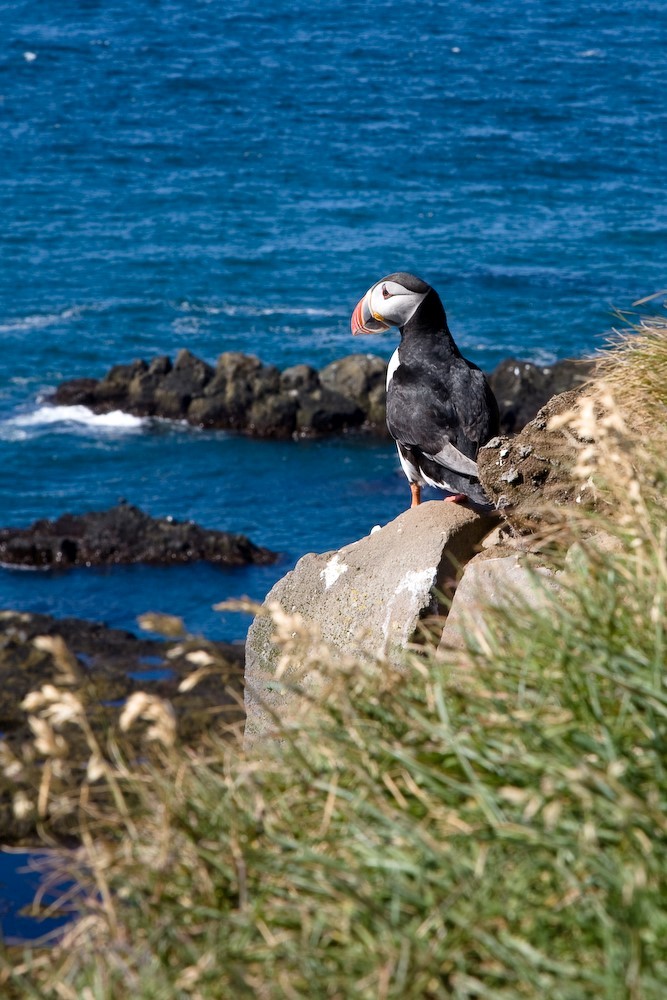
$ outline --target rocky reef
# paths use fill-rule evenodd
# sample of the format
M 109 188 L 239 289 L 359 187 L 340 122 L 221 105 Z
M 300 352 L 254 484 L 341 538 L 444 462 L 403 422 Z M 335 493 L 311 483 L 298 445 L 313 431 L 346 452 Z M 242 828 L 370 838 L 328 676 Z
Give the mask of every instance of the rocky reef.
M 221 353 L 215 368 L 187 350 L 181 350 L 173 361 L 166 356 L 113 366 L 101 379 L 79 378 L 60 383 L 50 401 L 63 405 L 85 405 L 96 413 L 120 410 L 139 416 L 182 420 L 201 428 L 222 429 L 264 438 L 325 435 L 359 428 L 386 437 L 385 396 L 386 361 L 372 354 L 352 354 L 333 362 L 318 371 L 305 363 L 281 370 L 250 355 L 236 352 Z M 502 362 L 488 377 L 499 402 L 502 433 L 516 433 L 554 394 L 579 385 L 591 374 L 593 361 L 562 361 L 548 367 L 512 359 Z
M 280 371 L 252 356 L 234 352 L 223 352 L 214 368 L 186 350 L 181 350 L 173 363 L 169 357 L 158 357 L 151 361 L 137 360 L 127 365 L 116 365 L 101 379 L 75 379 L 60 385 L 52 398 L 53 402 L 65 405 L 83 404 L 98 413 L 118 409 L 137 415 L 182 420 L 203 428 L 228 430 L 264 438 L 288 438 L 295 435 L 312 436 L 366 426 L 384 433 L 384 384 L 386 363 L 380 358 L 369 355 L 354 355 L 331 364 L 319 372 L 304 363 Z
M 122 503 L 106 511 L 63 515 L 55 520 L 42 519 L 25 528 L 0 528 L 0 562 L 6 565 L 41 568 L 143 563 L 162 565 L 207 561 L 215 565 L 230 567 L 252 564 L 266 565 L 277 561 L 277 554 L 255 544 L 242 534 L 203 528 L 193 522 L 180 522 L 172 518 L 153 518 L 133 505 Z

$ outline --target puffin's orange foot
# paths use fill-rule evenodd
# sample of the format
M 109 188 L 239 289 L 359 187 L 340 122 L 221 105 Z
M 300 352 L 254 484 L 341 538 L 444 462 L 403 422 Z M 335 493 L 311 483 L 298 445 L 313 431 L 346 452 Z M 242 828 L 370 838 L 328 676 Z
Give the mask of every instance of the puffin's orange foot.
M 443 498 L 445 502 L 460 503 L 468 499 L 465 494 L 456 494 L 454 495 L 448 495 Z
M 409 483 L 412 497 L 411 504 L 411 508 L 417 506 L 421 503 L 421 489 L 419 484 L 415 483 Z

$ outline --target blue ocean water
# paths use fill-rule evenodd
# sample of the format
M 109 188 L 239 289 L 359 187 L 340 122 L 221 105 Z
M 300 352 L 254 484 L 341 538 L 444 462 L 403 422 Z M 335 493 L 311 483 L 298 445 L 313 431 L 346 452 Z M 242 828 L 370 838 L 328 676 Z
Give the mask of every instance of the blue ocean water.
M 393 270 L 413 270 L 439 289 L 460 348 L 487 370 L 510 354 L 541 362 L 590 352 L 600 345 L 618 310 L 665 287 L 667 80 L 667 11 L 662 0 L 593 2 L 386 0 L 290 0 L 0 0 L 4 44 L 0 53 L 0 247 L 0 524 L 24 525 L 36 518 L 103 508 L 123 497 L 150 512 L 246 533 L 284 556 L 279 566 L 223 572 L 203 565 L 162 570 L 140 567 L 64 574 L 0 570 L 0 606 L 91 618 L 129 629 L 146 609 L 182 614 L 190 628 L 215 638 L 242 639 L 248 620 L 212 611 L 215 601 L 246 594 L 259 599 L 304 551 L 336 548 L 397 515 L 407 504 L 407 490 L 391 446 L 350 437 L 317 442 L 261 442 L 188 428 L 48 408 L 42 397 L 63 378 L 102 374 L 112 364 L 188 348 L 211 362 L 224 350 L 243 350 L 282 367 L 302 360 L 318 366 L 362 348 L 388 357 L 396 342 L 392 335 L 359 344 L 349 334 L 349 312 L 372 281 Z M 14 899 L 2 915 L 2 933 L 33 933 L 15 916 L 22 889 L 11 866 L 4 866 L 0 894 Z
M 106 507 L 122 496 L 152 513 L 243 532 L 284 554 L 278 567 L 225 572 L 204 567 L 51 573 L 0 571 L 0 606 L 101 619 L 130 629 L 147 608 L 183 614 L 190 628 L 213 637 L 242 639 L 246 621 L 212 611 L 213 602 L 247 593 L 258 598 L 304 551 L 336 548 L 401 512 L 409 498 L 391 446 L 352 438 L 313 442 L 266 443 L 185 428 L 47 408 L 42 396 L 62 378 L 101 374 L 114 363 L 188 348 L 212 362 L 222 350 L 245 350 L 282 367 L 302 360 L 318 366 L 360 348 L 389 356 L 396 337 L 351 340 L 350 310 L 371 282 L 393 269 L 413 270 L 438 287 L 463 352 L 488 369 L 510 354 L 542 362 L 595 350 L 614 321 L 612 311 L 665 287 L 667 70 L 664 57 L 667 13 L 663 2 L 560 3 L 465 0 L 455 5 L 425 0 L 316 3 L 236 0 L 1 0 L 4 45 L 0 57 L 2 268 L 0 272 L 0 524 L 26 524 L 37 517 Z

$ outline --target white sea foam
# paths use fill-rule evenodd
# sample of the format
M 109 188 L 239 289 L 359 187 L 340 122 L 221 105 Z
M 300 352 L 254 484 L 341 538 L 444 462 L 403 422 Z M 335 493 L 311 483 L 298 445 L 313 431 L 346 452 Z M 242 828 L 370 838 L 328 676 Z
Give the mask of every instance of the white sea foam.
M 303 316 L 317 318 L 332 317 L 340 315 L 339 310 L 333 310 L 304 306 L 279 305 L 271 306 L 259 306 L 248 304 L 223 303 L 219 305 L 192 303 L 186 300 L 178 303 L 178 311 L 200 313 L 213 316 L 219 315 L 247 317 L 296 316 Z
M 200 304 L 185 300 L 170 304 L 180 315 L 174 320 L 174 330 L 182 335 L 199 331 L 200 317 L 210 317 L 223 316 L 244 318 L 301 317 L 324 320 L 340 316 L 339 310 L 295 305 L 258 306 L 244 303 Z M 163 304 L 149 300 L 132 299 L 122 300 L 118 299 L 67 307 L 58 312 L 38 313 L 0 319 L 0 334 L 11 334 L 38 330 L 78 321 L 89 313 L 105 312 L 111 309 L 132 306 L 153 307 Z
M 60 323 L 79 319 L 83 312 L 94 310 L 76 305 L 64 309 L 56 313 L 41 313 L 9 318 L 0 323 L 0 333 L 8 333 L 45 328 Z
M 109 299 L 100 301 L 68 306 L 56 312 L 36 313 L 23 316 L 7 317 L 0 321 L 0 333 L 10 333 L 41 329 L 60 324 L 75 322 L 90 314 L 104 313 L 115 309 L 135 306 L 152 307 L 159 304 L 151 300 L 135 299 Z
M 36 314 L 27 316 L 9 319 L 4 322 L 0 323 L 0 333 L 7 333 L 44 328 L 59 322 L 67 318 L 61 314 Z
M 47 572 L 52 567 L 46 566 L 42 566 L 22 565 L 0 561 L 0 568 L 18 572 Z
M 3 423 L 2 428 L 7 430 L 46 427 L 60 424 L 120 431 L 137 429 L 144 425 L 145 419 L 117 410 L 98 415 L 83 405 L 66 406 L 56 405 L 45 405 L 32 412 L 18 415 Z

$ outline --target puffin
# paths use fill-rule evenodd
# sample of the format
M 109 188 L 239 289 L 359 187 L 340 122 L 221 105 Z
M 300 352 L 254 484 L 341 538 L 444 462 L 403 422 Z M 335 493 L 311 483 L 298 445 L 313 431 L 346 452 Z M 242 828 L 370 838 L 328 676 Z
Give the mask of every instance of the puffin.
M 446 500 L 464 502 L 481 511 L 491 511 L 493 507 L 479 480 L 476 458 L 480 447 L 499 433 L 498 405 L 482 371 L 460 353 L 450 332 L 441 299 L 432 286 L 413 274 L 396 271 L 372 285 L 354 309 L 351 321 L 352 335 L 378 334 L 397 326 L 402 340 L 388 363 L 386 386 L 386 415 L 388 429 L 396 444 L 401 465 L 410 485 L 412 508 L 421 502 L 421 488 L 427 484 L 447 492 Z

